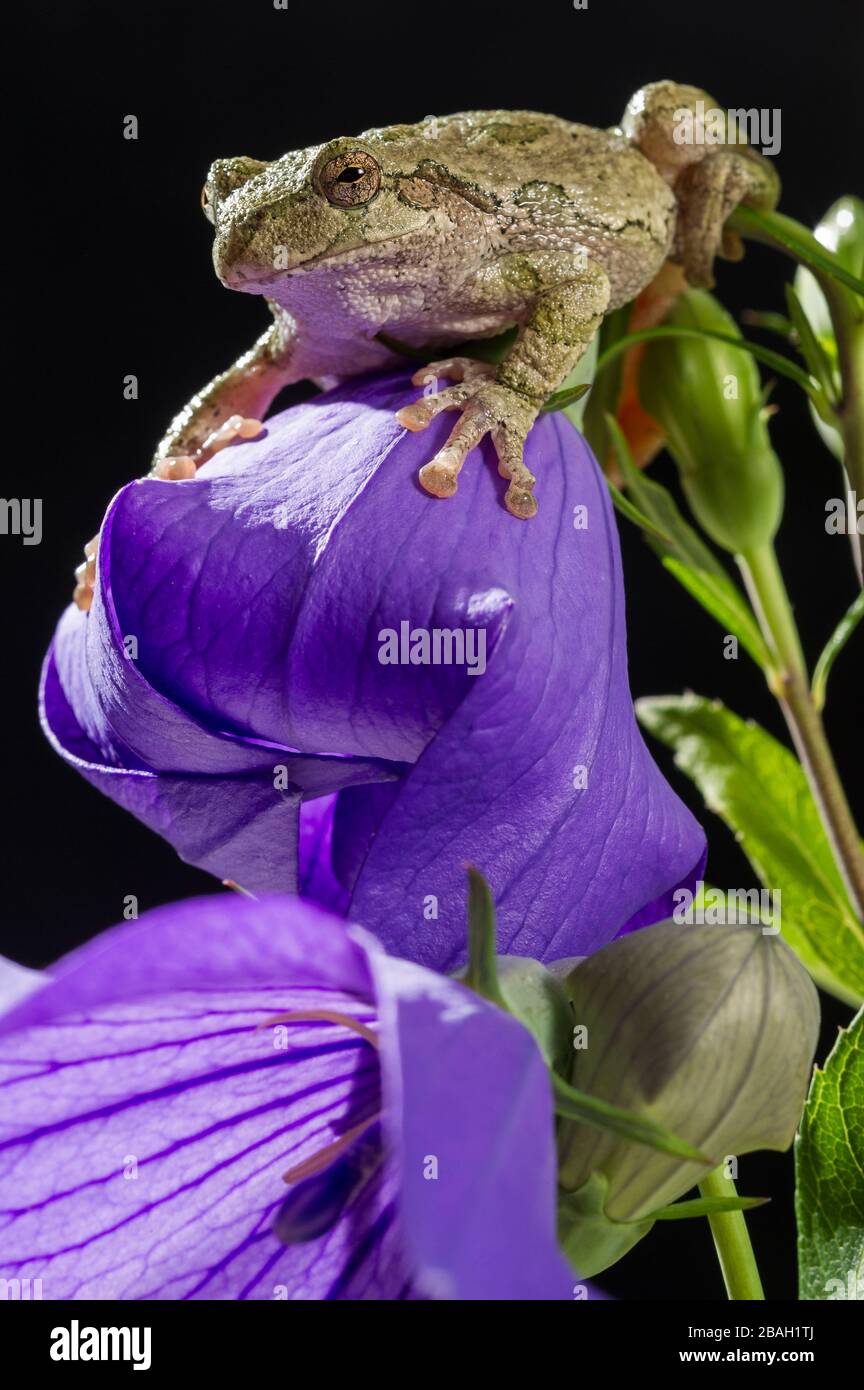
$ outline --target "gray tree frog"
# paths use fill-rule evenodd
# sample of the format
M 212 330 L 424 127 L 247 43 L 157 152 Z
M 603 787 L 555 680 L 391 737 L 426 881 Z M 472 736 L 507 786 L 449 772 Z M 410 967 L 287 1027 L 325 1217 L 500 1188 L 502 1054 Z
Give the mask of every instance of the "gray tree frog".
M 715 254 L 735 260 L 743 253 L 739 238 L 723 226 L 737 203 L 770 209 L 777 201 L 779 183 L 770 163 L 748 146 L 681 142 L 682 114 L 716 108 L 711 98 L 698 88 L 663 81 L 641 88 L 627 105 L 620 127 L 604 131 L 524 110 L 470 112 L 366 131 L 264 162 L 245 157 L 216 160 L 209 172 L 201 202 L 216 231 L 212 259 L 224 286 L 265 297 L 274 321 L 250 351 L 196 395 L 173 421 L 155 456 L 154 471 L 161 478 L 189 479 L 204 460 L 234 437 L 255 435 L 266 410 L 283 386 L 308 377 L 323 385 L 399 360 L 377 335 L 431 350 L 464 339 L 490 337 L 515 324 L 519 335 L 499 366 L 459 356 L 432 362 L 413 376 L 418 387 L 440 377 L 456 383 L 403 407 L 396 418 L 409 430 L 422 430 L 444 409 L 461 413 L 444 446 L 421 469 L 418 480 L 438 499 L 453 496 L 466 455 L 489 434 L 507 485 L 504 505 L 518 519 L 535 515 L 534 478 L 522 459 L 525 439 L 543 403 L 575 367 L 608 311 L 633 299 L 654 279 L 667 259 L 678 262 L 690 284 L 710 287 Z M 79 575 L 79 602 L 88 605 L 94 569 L 92 542 Z

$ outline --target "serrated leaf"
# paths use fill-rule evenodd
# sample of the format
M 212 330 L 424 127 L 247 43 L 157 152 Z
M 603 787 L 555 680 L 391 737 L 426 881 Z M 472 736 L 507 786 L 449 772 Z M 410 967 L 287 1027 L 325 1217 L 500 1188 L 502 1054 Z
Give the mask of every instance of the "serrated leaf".
M 697 785 L 707 804 L 732 829 L 764 887 L 781 892 L 782 936 L 821 987 L 857 1008 L 864 997 L 864 931 L 852 907 L 803 772 L 794 755 L 753 721 L 745 722 L 719 702 L 690 694 L 638 700 L 635 708 L 641 724 L 675 752 L 675 762 Z
M 796 1214 L 798 1226 L 799 1298 L 809 1300 L 864 1300 L 864 1090 L 864 1012 L 859 1012 L 848 1030 L 841 1031 L 823 1069 L 815 1071 L 795 1148 L 796 1188 Z

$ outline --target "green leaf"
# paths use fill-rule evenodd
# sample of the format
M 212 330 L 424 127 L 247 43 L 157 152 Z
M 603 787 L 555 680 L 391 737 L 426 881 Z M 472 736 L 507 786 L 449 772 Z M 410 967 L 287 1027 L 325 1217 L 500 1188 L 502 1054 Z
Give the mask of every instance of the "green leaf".
M 771 664 L 771 656 L 756 622 L 739 589 L 729 577 L 723 574 L 722 579 L 711 573 L 694 569 L 673 557 L 665 557 L 663 561 L 664 567 L 675 576 L 685 589 L 717 620 L 727 633 L 737 636 L 747 652 L 760 668 L 767 671 Z
M 662 325 L 657 327 L 635 331 L 618 340 L 599 356 L 597 364 L 598 376 L 620 354 L 639 343 L 669 338 L 688 338 L 707 339 L 724 343 L 750 353 L 754 358 L 795 382 L 810 396 L 821 400 L 821 389 L 801 367 L 784 355 L 740 337 L 708 329 L 681 325 Z
M 595 335 L 575 366 L 559 387 L 558 396 L 584 386 L 583 391 L 563 404 L 561 408 L 567 419 L 581 432 L 584 426 L 584 418 L 593 395 L 594 378 L 598 348 L 598 335 Z
M 820 712 L 824 708 L 828 677 L 835 661 L 864 615 L 864 591 L 862 591 L 852 603 L 834 631 L 819 658 L 812 679 L 812 695 L 817 708 Z
M 541 413 L 561 411 L 582 398 L 591 388 L 590 383 L 583 383 L 576 386 L 553 393 L 546 401 L 541 408 Z
M 613 504 L 618 512 L 644 531 L 646 535 L 660 541 L 667 547 L 672 544 L 671 539 L 650 520 L 647 516 L 631 503 L 623 493 L 607 478 L 607 484 Z
M 479 870 L 468 864 L 468 931 L 469 961 L 464 977 L 464 983 L 478 994 L 503 1008 L 507 1008 L 498 980 L 496 952 L 496 923 L 494 903 L 488 882 Z
M 640 699 L 635 708 L 642 725 L 675 752 L 675 763 L 698 785 L 708 807 L 729 825 L 765 888 L 780 890 L 782 935 L 820 986 L 856 1008 L 864 997 L 864 935 L 838 871 L 817 810 L 803 772 L 794 755 L 753 721 L 745 722 L 719 702 L 692 694 Z
M 525 1027 L 535 1040 L 549 1068 L 565 1076 L 568 1072 L 573 1050 L 573 1017 L 562 981 L 538 961 L 522 956 L 498 956 L 497 961 L 498 984 L 507 1010 Z
M 836 255 L 823 247 L 806 227 L 786 215 L 775 212 L 758 211 L 753 208 L 738 206 L 726 221 L 726 227 L 758 240 L 780 247 L 801 263 L 821 274 L 831 277 L 859 296 L 864 296 L 864 280 L 846 267 Z
M 821 385 L 827 400 L 832 407 L 836 406 L 836 381 L 831 362 L 808 319 L 798 296 L 792 285 L 786 284 L 785 289 L 786 299 L 790 317 L 796 332 L 801 353 L 811 374 Z
M 736 636 L 756 663 L 764 670 L 770 665 L 770 655 L 758 626 L 741 591 L 709 548 L 682 515 L 672 495 L 665 487 L 636 468 L 620 425 L 608 415 L 606 422 L 621 473 L 630 496 L 620 499 L 628 504 L 636 516 L 620 505 L 614 489 L 610 487 L 616 507 L 630 520 L 641 527 L 666 568 L 709 613 L 718 620 L 725 631 Z
M 847 331 L 851 339 L 854 335 L 854 322 L 864 320 L 864 306 L 858 305 L 847 296 L 844 304 L 845 291 L 831 292 L 835 287 L 802 265 L 796 271 L 794 286 L 804 312 L 833 369 L 834 383 L 833 397 L 837 399 L 842 390 L 835 321 L 851 320 Z M 847 195 L 835 201 L 814 229 L 814 241 L 834 255 L 845 268 L 860 278 L 864 273 L 864 201 L 857 197 Z M 824 418 L 811 402 L 812 418 L 823 443 L 841 464 L 845 462 L 846 448 L 837 418 Z M 852 536 L 852 551 L 859 580 L 861 580 L 861 543 Z
M 683 1160 L 711 1165 L 713 1161 L 690 1144 L 653 1121 L 575 1089 L 559 1076 L 552 1073 L 550 1078 L 552 1082 L 555 1112 L 560 1116 L 617 1134 L 626 1139 L 649 1147 Z
M 749 1210 L 769 1203 L 771 1198 L 733 1197 L 700 1198 L 677 1202 L 660 1208 L 646 1215 L 645 1220 L 679 1220 L 711 1215 L 717 1213 Z
M 796 1189 L 796 1213 L 798 1228 L 799 1298 L 814 1301 L 850 1299 L 864 1302 L 864 1147 L 864 1012 L 859 1012 L 847 1031 L 841 1030 L 823 1070 L 815 1070 L 795 1149 Z
M 788 318 L 774 311 L 766 310 L 743 310 L 740 316 L 742 323 L 749 327 L 753 327 L 774 333 L 787 341 L 791 340 L 794 330 L 794 326 Z
M 600 328 L 593 341 L 596 348 L 593 376 L 593 387 L 585 405 L 581 427 L 585 438 L 604 471 L 606 467 L 611 445 L 606 419 L 607 414 L 615 415 L 620 394 L 623 359 L 618 356 L 603 373 L 597 374 L 597 363 L 611 345 L 626 335 L 630 319 L 632 305 L 627 304 L 605 316 Z
M 665 549 L 658 549 L 658 553 L 682 560 L 695 569 L 707 571 L 719 578 L 728 578 L 725 569 L 695 530 L 683 517 L 671 493 L 661 484 L 638 469 L 633 461 L 627 441 L 617 421 L 610 415 L 606 420 L 619 467 L 630 499 L 665 538 Z
M 652 1220 L 620 1222 L 607 1217 L 605 1211 L 608 1183 L 604 1175 L 593 1173 L 576 1191 L 558 1190 L 558 1238 L 562 1249 L 580 1277 L 592 1277 L 615 1263 L 652 1229 Z

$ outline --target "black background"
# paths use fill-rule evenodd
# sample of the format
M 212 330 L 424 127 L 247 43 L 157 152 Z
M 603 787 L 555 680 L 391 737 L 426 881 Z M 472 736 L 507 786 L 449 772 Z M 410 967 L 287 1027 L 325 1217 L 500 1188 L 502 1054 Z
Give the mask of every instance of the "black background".
M 861 168 L 860 0 L 801 5 L 739 0 L 709 5 L 592 0 L 583 12 L 562 0 L 507 5 L 471 0 L 452 5 L 295 3 L 277 11 L 270 0 L 126 4 L 66 1 L 34 10 L 7 51 L 6 76 L 23 80 L 6 118 L 7 231 L 5 297 L 21 301 L 16 371 L 7 375 L 3 493 L 44 497 L 43 542 L 36 548 L 2 537 L 4 753 L 3 953 L 40 966 L 120 918 L 124 895 L 137 894 L 141 909 L 218 887 L 207 876 L 181 863 L 168 846 L 84 783 L 52 754 L 36 723 L 35 696 L 40 660 L 71 587 L 71 572 L 114 490 L 143 471 L 171 415 L 199 387 L 249 346 L 267 322 L 263 304 L 220 287 L 209 260 L 210 231 L 197 206 L 204 173 L 214 157 L 246 153 L 264 159 L 347 132 L 462 109 L 506 107 L 546 110 L 593 125 L 613 125 L 636 88 L 661 76 L 700 85 L 726 106 L 781 109 L 783 210 L 811 225 L 840 193 L 853 192 Z M 748 658 L 724 661 L 722 632 L 661 569 L 643 541 L 627 526 L 621 530 L 628 598 L 631 683 L 635 695 L 696 688 L 785 736 L 777 709 Z M 855 591 L 846 539 L 825 533 L 825 502 L 841 492 L 835 463 L 820 444 L 796 388 L 781 384 L 773 436 L 787 473 L 788 502 L 778 545 L 807 651 L 813 659 Z M 722 1289 L 705 1222 L 661 1225 L 602 1281 L 616 1296 L 633 1299 L 720 1298 Z M 790 1156 L 759 1155 L 742 1160 L 739 1190 L 772 1196 L 772 1205 L 752 1215 L 752 1231 L 769 1298 L 795 1297 Z M 827 715 L 828 732 L 861 821 L 860 724 L 854 701 L 861 652 L 850 649 L 835 669 Z M 741 266 L 720 265 L 717 293 L 735 313 L 748 306 L 781 309 L 787 262 L 756 246 Z M 712 882 L 749 887 L 756 881 L 730 836 L 659 749 L 655 751 L 675 786 L 708 826 Z M 825 999 L 822 1057 L 849 1011 Z M 139 140 L 123 140 L 122 122 L 129 113 L 139 119 Z M 123 400 L 125 374 L 139 376 L 140 400 Z M 657 476 L 674 481 L 666 460 Z

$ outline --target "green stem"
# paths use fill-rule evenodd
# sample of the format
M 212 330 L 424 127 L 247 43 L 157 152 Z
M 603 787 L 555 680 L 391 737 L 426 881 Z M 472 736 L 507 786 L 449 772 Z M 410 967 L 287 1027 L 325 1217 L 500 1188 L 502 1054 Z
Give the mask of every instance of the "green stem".
M 746 237 L 778 249 L 808 268 L 817 278 L 830 302 L 833 292 L 842 289 L 848 293 L 860 297 L 864 296 L 864 281 L 848 269 L 833 252 L 820 243 L 811 230 L 791 217 L 776 211 L 768 212 L 740 205 L 729 216 L 725 225 Z
M 778 213 L 759 213 L 752 209 L 738 207 L 727 223 L 745 236 L 784 252 L 811 271 L 825 296 L 833 326 L 841 381 L 841 398 L 835 409 L 836 421 L 844 446 L 844 467 L 848 486 L 860 497 L 864 496 L 864 309 L 860 295 L 860 281 L 856 292 L 846 279 L 838 280 L 838 274 L 846 275 L 845 270 L 807 228 L 793 219 Z M 862 544 L 855 531 L 849 533 L 860 581 L 862 574 Z
M 842 387 L 842 397 L 837 410 L 838 423 L 844 446 L 844 463 L 850 486 L 860 497 L 864 497 L 864 323 L 857 322 L 845 306 L 841 306 L 837 314 L 832 310 Z
M 743 1211 L 715 1212 L 707 1218 L 710 1226 L 729 1299 L 736 1301 L 763 1301 L 764 1294 Z M 725 1198 L 737 1196 L 734 1182 L 726 1176 L 720 1166 L 699 1183 L 699 1191 L 704 1198 Z
M 737 558 L 757 617 L 776 664 L 768 674 L 769 686 L 780 704 L 841 874 L 858 917 L 864 921 L 864 859 L 856 826 L 827 741 L 820 713 L 812 697 L 805 660 L 790 603 L 773 545 L 768 543 Z
M 817 276 L 829 307 L 837 349 L 837 359 L 841 382 L 841 397 L 833 412 L 843 445 L 843 465 L 847 489 L 864 498 L 864 319 L 853 297 L 830 279 Z M 847 527 L 859 583 L 864 584 L 864 544 L 856 529 L 857 514 L 854 496 L 847 499 Z

